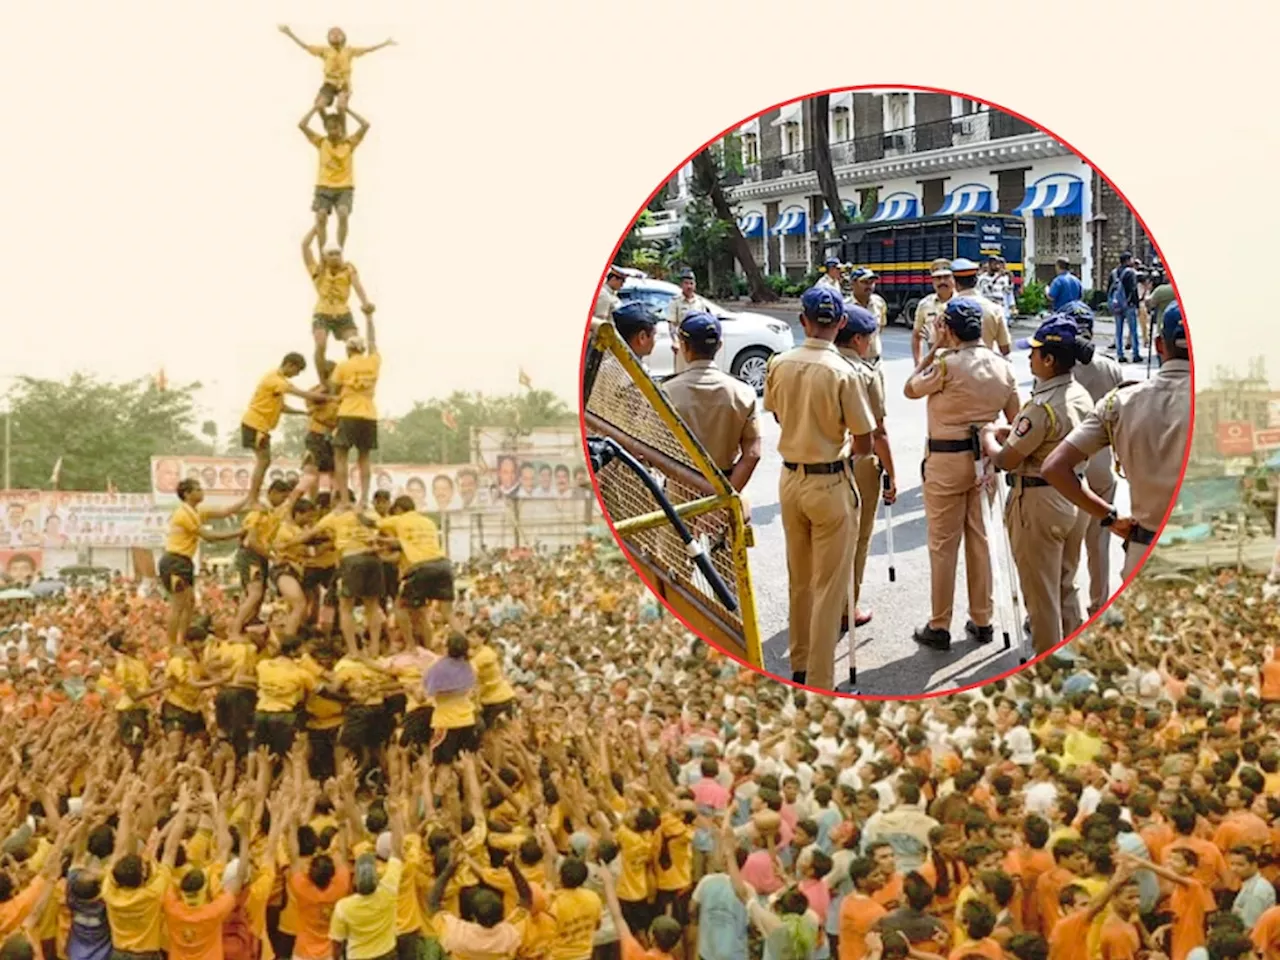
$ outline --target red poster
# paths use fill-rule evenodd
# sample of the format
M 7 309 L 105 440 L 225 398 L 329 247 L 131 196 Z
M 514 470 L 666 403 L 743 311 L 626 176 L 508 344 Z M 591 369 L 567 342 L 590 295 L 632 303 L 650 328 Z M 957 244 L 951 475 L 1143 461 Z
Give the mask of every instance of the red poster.
M 1254 434 L 1252 424 L 1242 421 L 1226 421 L 1218 424 L 1217 433 L 1217 445 L 1219 453 L 1226 457 L 1251 455 L 1254 451 Z

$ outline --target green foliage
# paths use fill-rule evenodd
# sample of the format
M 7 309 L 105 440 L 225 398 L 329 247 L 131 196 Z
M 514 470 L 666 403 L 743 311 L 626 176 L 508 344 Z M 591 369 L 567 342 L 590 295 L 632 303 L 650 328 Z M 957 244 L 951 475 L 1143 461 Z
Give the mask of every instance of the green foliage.
M 765 285 L 776 294 L 780 296 L 785 295 L 785 290 L 794 284 L 786 275 L 770 274 L 764 277 Z
M 1025 316 L 1032 316 L 1048 308 L 1049 304 L 1046 284 L 1039 281 L 1029 280 L 1024 283 L 1022 292 L 1016 298 L 1016 306 L 1019 314 Z
M 744 175 L 743 153 L 741 136 L 735 132 L 726 135 L 720 143 L 713 147 L 712 153 L 722 177 L 736 178 Z
M 526 390 L 517 395 L 488 397 L 478 393 L 456 392 L 447 399 L 416 403 L 412 409 L 387 429 L 379 432 L 379 457 L 385 462 L 436 464 L 468 463 L 472 461 L 471 432 L 473 427 L 498 427 L 517 435 L 541 427 L 570 425 L 576 422 L 576 415 L 550 391 Z M 444 424 L 442 413 L 448 409 L 457 422 L 457 430 L 452 430 Z
M 711 262 L 731 253 L 732 223 L 716 219 L 711 203 L 705 196 L 695 196 L 686 207 L 679 239 L 678 259 L 694 271 L 701 283 L 705 284 Z
M 150 377 L 119 383 L 103 381 L 85 374 L 74 374 L 67 382 L 20 377 L 7 395 L 11 406 L 12 482 L 16 489 L 46 489 L 56 460 L 63 458 L 60 486 L 66 490 L 104 490 L 109 477 L 121 492 L 146 492 L 150 490 L 150 456 L 161 454 L 209 454 L 210 443 L 196 434 L 194 393 L 199 383 L 159 390 Z
M 1103 309 L 1107 306 L 1107 295 L 1105 290 L 1086 289 L 1083 293 L 1082 298 L 1083 302 L 1095 311 Z
M 619 249 L 616 259 L 619 264 L 625 266 L 635 266 L 639 269 L 646 269 L 634 262 L 637 252 L 645 249 L 645 242 L 640 235 L 640 230 L 652 224 L 653 216 L 649 209 L 644 209 L 637 217 Z

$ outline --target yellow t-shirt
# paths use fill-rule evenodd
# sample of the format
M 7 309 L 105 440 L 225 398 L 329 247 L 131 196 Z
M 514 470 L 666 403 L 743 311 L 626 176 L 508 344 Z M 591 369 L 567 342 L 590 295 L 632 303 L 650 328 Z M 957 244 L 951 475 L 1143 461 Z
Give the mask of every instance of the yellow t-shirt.
M 382 704 L 384 700 L 382 689 L 383 675 L 361 662 L 344 656 L 334 667 L 334 677 L 336 684 L 344 688 L 356 704 L 367 706 L 377 706 Z
M 400 881 L 396 909 L 396 935 L 423 932 L 425 921 L 422 903 L 425 899 L 425 893 L 420 897 L 420 893 L 418 880 L 423 862 L 423 850 L 421 837 L 415 834 L 409 834 L 404 837 L 403 870 Z
M 253 532 L 259 545 L 268 547 L 275 541 L 281 524 L 285 518 L 285 504 L 278 507 L 265 509 L 255 508 L 246 515 L 242 525 L 242 531 L 246 534 Z M 245 549 L 256 552 L 246 545 Z
M 305 566 L 310 550 L 310 544 L 302 543 L 297 543 L 285 549 L 284 545 L 296 540 L 302 536 L 304 532 L 300 526 L 288 518 L 282 518 L 279 523 L 272 544 L 277 551 L 281 562 L 297 568 Z
M 169 531 L 165 547 L 166 552 L 194 559 L 199 546 L 199 533 L 204 517 L 204 512 L 184 502 L 179 504 L 170 518 Z
M 254 687 L 256 679 L 257 650 L 251 643 L 226 640 L 210 645 L 206 648 L 205 667 L 216 666 L 219 671 L 232 670 L 231 686 Z
M 471 657 L 472 666 L 476 674 L 479 700 L 482 705 L 505 703 L 514 697 L 514 692 L 503 675 L 500 659 L 496 650 L 486 644 L 479 647 Z
M 435 706 L 432 716 L 432 728 L 442 730 L 471 727 L 476 723 L 475 704 L 470 690 L 434 694 Z
M 337 270 L 331 270 L 324 262 L 316 264 L 311 273 L 318 298 L 313 311 L 317 315 L 332 317 L 342 316 L 350 313 L 349 300 L 355 270 L 350 263 L 343 263 Z
M 400 572 L 404 573 L 418 564 L 443 559 L 445 554 L 441 547 L 438 528 L 428 517 L 415 512 L 409 512 L 378 519 L 378 529 L 393 536 L 399 541 L 401 558 L 399 564 Z
M 633 902 L 645 902 L 653 889 L 650 867 L 656 847 L 654 834 L 636 832 L 623 825 L 615 835 L 620 848 L 621 873 L 616 886 L 618 899 Z
M 323 59 L 324 81 L 340 91 L 346 89 L 350 82 L 353 59 L 358 55 L 353 47 L 345 44 L 337 49 L 330 44 L 318 45 L 308 45 L 307 50 L 312 54 Z
M 377 420 L 374 393 L 380 370 L 381 356 L 376 353 L 354 355 L 339 363 L 335 369 L 331 379 L 340 387 L 338 417 Z
M 316 682 L 312 673 L 288 657 L 281 656 L 258 662 L 256 670 L 258 689 L 257 711 L 265 713 L 287 713 L 296 711 Z
M 183 710 L 193 713 L 198 713 L 200 709 L 201 690 L 191 684 L 199 676 L 196 662 L 190 657 L 171 656 L 166 663 L 164 678 L 173 684 L 166 692 L 164 700 Z
M 117 661 L 113 673 L 114 678 L 122 691 L 116 703 L 116 711 L 126 711 L 142 705 L 131 698 L 130 691 L 141 693 L 149 688 L 149 673 L 144 663 L 132 657 L 121 655 Z
M 668 852 L 671 858 L 671 868 L 664 869 L 655 856 L 656 883 L 659 890 L 668 891 L 679 891 L 691 887 L 693 882 L 692 869 L 692 842 L 694 834 L 694 828 L 675 815 L 667 814 L 662 816 L 658 842 L 658 850 L 660 854 L 662 839 L 666 838 Z
M 353 894 L 335 903 L 330 925 L 331 940 L 345 941 L 347 960 L 370 960 L 391 953 L 396 947 L 396 907 L 403 866 L 401 859 L 391 858 L 374 893 L 367 896 Z
M 548 955 L 550 960 L 584 960 L 592 956 L 594 935 L 602 916 L 603 908 L 599 895 L 591 890 L 580 887 L 572 890 L 558 890 L 551 900 L 548 911 L 556 925 L 556 937 Z
M 308 417 L 308 432 L 329 436 L 337 425 L 339 400 L 336 395 L 323 402 L 307 401 Z
M 307 135 L 312 144 L 318 148 L 318 169 L 316 187 L 332 190 L 354 188 L 354 151 L 362 139 L 362 134 L 358 132 L 335 142 L 329 138 L 308 130 Z
M 113 949 L 134 953 L 147 953 L 161 950 L 163 946 L 163 897 L 172 880 L 172 870 L 161 864 L 154 864 L 148 881 L 138 888 L 128 889 L 117 886 L 109 869 L 102 878 L 101 898 L 106 905 Z
M 289 382 L 277 368 L 265 375 L 257 386 L 242 420 L 243 424 L 261 432 L 268 433 L 276 427 L 282 414 L 285 397 L 290 386 Z
M 326 532 L 331 535 L 335 549 L 342 557 L 371 552 L 374 548 L 377 526 L 365 524 L 356 512 L 348 510 L 328 514 L 319 521 L 313 529 Z

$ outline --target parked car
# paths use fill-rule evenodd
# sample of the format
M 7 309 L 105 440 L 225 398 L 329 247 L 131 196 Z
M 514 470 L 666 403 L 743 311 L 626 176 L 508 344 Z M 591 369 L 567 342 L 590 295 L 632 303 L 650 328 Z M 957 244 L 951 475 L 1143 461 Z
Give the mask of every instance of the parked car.
M 717 356 L 718 367 L 759 391 L 763 389 L 767 363 L 774 354 L 790 349 L 795 345 L 791 326 L 786 322 L 764 314 L 748 312 L 731 312 L 707 300 L 713 313 L 722 323 L 724 344 Z M 667 376 L 674 372 L 674 356 L 671 346 L 672 333 L 667 322 L 667 309 L 672 300 L 681 293 L 679 286 L 664 281 L 628 277 L 618 294 L 623 303 L 638 300 L 648 306 L 657 323 L 656 346 L 648 361 L 650 372 L 657 377 Z

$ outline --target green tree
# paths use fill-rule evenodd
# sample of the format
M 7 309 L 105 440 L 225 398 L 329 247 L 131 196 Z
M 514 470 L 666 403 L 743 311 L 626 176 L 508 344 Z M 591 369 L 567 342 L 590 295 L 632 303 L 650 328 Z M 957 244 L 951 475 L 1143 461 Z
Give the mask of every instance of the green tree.
M 709 148 L 700 152 L 693 160 L 693 189 L 696 195 L 708 199 L 717 219 L 725 224 L 723 240 L 724 246 L 740 264 L 746 277 L 751 300 L 756 303 L 777 301 L 778 297 L 767 285 L 747 242 L 741 233 L 732 207 L 724 191 L 720 170 L 715 157 Z
M 150 457 L 162 454 L 206 454 L 209 446 L 196 432 L 194 392 L 201 386 L 197 383 L 160 390 L 150 377 L 119 383 L 106 382 L 85 374 L 74 374 L 67 382 L 20 377 L 7 394 L 12 410 L 11 462 L 13 486 L 20 489 L 46 488 L 54 465 L 60 456 L 63 461 L 60 484 L 63 490 L 103 490 L 109 477 L 121 492 L 146 492 L 150 490 Z
M 615 259 L 618 264 L 624 266 L 635 266 L 639 269 L 645 269 L 638 266 L 636 262 L 637 256 L 642 254 L 646 250 L 647 244 L 640 234 L 641 229 L 651 225 L 653 221 L 653 216 L 649 209 L 644 209 L 637 218 L 620 246 Z

